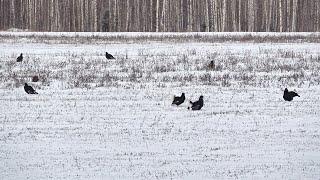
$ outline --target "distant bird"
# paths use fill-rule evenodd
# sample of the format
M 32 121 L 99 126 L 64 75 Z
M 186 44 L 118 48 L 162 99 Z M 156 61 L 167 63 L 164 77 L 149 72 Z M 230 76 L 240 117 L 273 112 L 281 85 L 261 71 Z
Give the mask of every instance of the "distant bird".
M 105 55 L 107 59 L 115 59 L 112 55 L 107 52 L 106 53 Z
M 32 77 L 32 82 L 38 82 L 39 81 L 39 77 L 36 75 Z
M 208 66 L 209 71 L 210 70 L 214 70 L 215 68 L 215 64 L 213 60 L 212 60 Z
M 183 94 L 180 96 L 174 96 L 174 98 L 172 104 L 173 105 L 174 104 L 178 106 L 184 102 L 185 100 L 185 93 L 181 93 Z
M 283 96 L 283 99 L 286 101 L 291 101 L 294 99 L 292 98 L 296 96 L 300 97 L 296 92 L 292 91 L 288 91 L 288 90 L 289 89 L 285 88 Z
M 202 94 L 199 98 L 199 100 L 194 102 L 190 101 L 191 105 L 192 103 L 191 109 L 194 110 L 199 110 L 203 107 L 204 103 L 203 101 L 203 97 Z M 190 109 L 190 107 L 187 108 Z
M 21 52 L 20 56 L 17 57 L 16 61 L 18 62 L 22 62 L 23 58 L 23 54 Z
M 33 88 L 26 83 L 25 82 L 24 88 L 25 92 L 29 94 L 38 94 Z

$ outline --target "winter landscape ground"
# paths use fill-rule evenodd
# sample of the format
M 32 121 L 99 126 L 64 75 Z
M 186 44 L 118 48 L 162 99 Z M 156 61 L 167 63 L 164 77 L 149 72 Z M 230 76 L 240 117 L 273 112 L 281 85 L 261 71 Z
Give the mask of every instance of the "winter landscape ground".
M 245 41 L 232 41 L 232 36 L 221 42 L 201 40 L 201 34 L 190 41 L 171 42 L 169 37 L 162 41 L 147 38 L 140 41 L 127 40 L 121 36 L 118 40 L 106 41 L 102 38 L 93 43 L 88 34 L 71 34 L 72 41 L 55 40 L 51 37 L 42 37 L 36 33 L 24 36 L 20 33 L 0 33 L 0 75 L 0 179 L 191 179 L 320 179 L 320 43 L 302 39 L 288 42 L 267 41 L 258 43 L 251 40 Z M 197 100 L 200 95 L 204 95 L 204 107 L 199 111 L 191 111 L 187 109 L 189 100 Z M 285 86 L 301 95 L 290 102 L 285 102 L 282 98 Z M 178 107 L 170 105 L 174 95 L 179 95 L 185 91 L 187 101 Z M 38 91 L 38 96 L 24 93 L 23 86 L 26 81 Z M 116 60 L 107 60 L 104 56 L 105 50 L 114 55 Z M 16 58 L 20 53 L 24 53 L 23 63 L 17 63 Z M 30 82 L 33 75 L 40 76 L 40 82 Z M 214 61 L 215 65 L 213 69 L 208 68 L 209 61 Z M 319 34 L 312 34 L 319 39 Z M 309 35 L 299 34 L 304 37 Z

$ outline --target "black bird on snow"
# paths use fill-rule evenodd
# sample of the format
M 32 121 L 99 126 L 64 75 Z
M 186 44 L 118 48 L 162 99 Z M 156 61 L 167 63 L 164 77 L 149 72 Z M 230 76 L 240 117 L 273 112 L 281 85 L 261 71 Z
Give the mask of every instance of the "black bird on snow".
M 285 101 L 291 101 L 294 99 L 292 98 L 296 96 L 300 97 L 296 92 L 292 91 L 288 91 L 288 90 L 286 87 L 284 91 L 283 97 Z
M 38 94 L 33 88 L 26 83 L 25 82 L 24 88 L 25 92 L 29 94 Z
M 21 52 L 20 56 L 17 57 L 16 61 L 18 62 L 22 62 L 23 58 L 23 54 Z
M 209 70 L 214 70 L 215 68 L 215 64 L 213 60 L 209 62 L 211 63 L 208 65 Z
M 172 104 L 173 105 L 174 104 L 178 106 L 184 102 L 185 100 L 185 93 L 181 93 L 183 94 L 180 96 L 174 96 L 174 98 Z
M 105 55 L 107 59 L 115 59 L 112 55 L 107 52 L 106 53 Z
M 192 103 L 191 109 L 194 110 L 199 110 L 203 107 L 204 103 L 203 101 L 203 97 L 202 94 L 199 98 L 199 100 L 194 102 L 190 101 L 191 105 Z M 190 107 L 187 108 L 190 109 Z

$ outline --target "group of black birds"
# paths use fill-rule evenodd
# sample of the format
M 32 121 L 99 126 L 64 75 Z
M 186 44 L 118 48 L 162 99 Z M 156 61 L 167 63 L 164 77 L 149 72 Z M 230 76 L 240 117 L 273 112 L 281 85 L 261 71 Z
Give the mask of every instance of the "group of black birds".
M 34 89 L 34 88 L 26 83 L 25 82 L 24 88 L 25 92 L 29 94 L 38 94 Z M 23 60 L 23 53 L 22 53 L 17 57 L 16 62 L 22 62 Z M 115 59 L 112 55 L 107 52 L 106 51 L 105 57 L 108 59 Z M 39 80 L 38 76 L 34 76 L 31 80 L 35 82 Z
M 203 106 L 204 104 L 203 97 L 202 94 L 199 98 L 199 100 L 194 102 L 190 101 L 189 102 L 191 105 L 192 106 L 187 108 L 189 109 L 196 110 L 200 110 Z M 184 104 L 185 98 L 185 93 L 181 93 L 183 94 L 180 96 L 174 96 L 174 98 L 172 104 L 172 105 L 176 105 L 178 106 L 182 104 L 183 102 Z
M 202 94 L 199 98 L 199 100 L 194 102 L 190 101 L 191 107 L 188 107 L 188 109 L 196 110 L 200 110 L 203 106 L 204 104 L 203 97 Z M 285 88 L 283 96 L 283 99 L 286 101 L 292 101 L 294 97 L 299 96 L 297 97 L 301 97 L 295 92 L 293 91 L 289 91 L 287 90 L 289 89 Z M 183 94 L 180 96 L 174 96 L 174 98 L 172 104 L 172 105 L 176 105 L 178 106 L 185 102 L 185 93 L 181 93 Z
M 33 89 L 34 88 L 30 86 L 26 83 L 25 82 L 24 88 L 25 92 L 29 94 L 39 94 Z M 22 62 L 23 58 L 23 53 L 21 53 L 20 56 L 17 57 L 16 61 L 18 62 Z
M 203 106 L 204 104 L 203 97 L 202 94 L 199 98 L 199 100 L 194 102 L 190 101 L 189 102 L 191 105 L 192 106 L 187 108 L 189 109 L 196 110 L 200 110 Z M 287 90 L 289 89 L 285 88 L 283 96 L 283 99 L 286 101 L 292 101 L 294 97 L 299 96 L 297 97 L 301 97 L 295 92 L 293 91 L 289 91 Z M 181 93 L 183 94 L 180 96 L 174 96 L 174 98 L 172 104 L 172 105 L 176 105 L 178 106 L 185 102 L 185 93 Z M 25 82 L 24 88 L 25 92 L 29 94 L 38 94 L 33 88 L 26 83 Z M 108 59 L 115 59 L 112 55 L 107 52 L 106 51 L 105 57 Z M 20 56 L 17 57 L 16 61 L 18 62 L 22 62 L 23 58 L 23 54 L 21 52 Z M 215 68 L 214 62 L 212 60 L 209 65 L 210 70 Z M 36 78 L 38 78 L 37 76 Z
M 204 104 L 203 97 L 202 94 L 199 98 L 199 100 L 194 102 L 190 101 L 189 102 L 191 105 L 192 106 L 187 108 L 189 109 L 196 110 L 200 110 L 203 106 Z M 293 91 L 289 91 L 287 90 L 289 89 L 285 88 L 283 96 L 283 99 L 286 101 L 292 101 L 294 97 L 299 96 L 297 97 L 301 97 L 295 92 Z M 183 94 L 180 96 L 174 96 L 174 98 L 172 104 L 172 105 L 176 105 L 178 106 L 185 102 L 185 93 L 181 93 Z M 207 65 L 207 69 L 211 70 L 215 70 L 216 68 L 214 61 L 210 61 L 209 65 Z

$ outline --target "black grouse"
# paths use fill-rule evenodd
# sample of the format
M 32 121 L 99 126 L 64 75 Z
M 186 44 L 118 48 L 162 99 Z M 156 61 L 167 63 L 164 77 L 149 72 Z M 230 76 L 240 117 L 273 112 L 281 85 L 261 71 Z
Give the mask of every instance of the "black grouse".
M 208 69 L 211 70 L 215 70 L 215 64 L 213 60 L 209 62 L 211 63 L 208 65 Z
M 106 53 L 105 55 L 107 59 L 115 59 L 112 55 L 107 52 Z
M 286 87 L 284 91 L 283 97 L 285 101 L 291 101 L 294 99 L 292 98 L 296 96 L 300 97 L 296 92 L 292 91 L 288 91 L 288 90 Z
M 25 82 L 24 88 L 25 92 L 29 94 L 38 94 L 33 88 L 26 83 Z
M 174 96 L 174 98 L 172 104 L 174 104 L 178 106 L 184 102 L 185 100 L 185 93 L 181 93 L 183 94 L 180 96 Z
M 39 77 L 36 75 L 32 77 L 32 82 L 38 82 L 39 81 Z
M 21 52 L 20 56 L 18 56 L 16 60 L 18 61 L 16 62 L 22 62 L 23 58 L 23 54 Z
M 198 101 L 192 102 L 191 100 L 190 103 L 192 104 L 191 109 L 194 110 L 199 110 L 203 107 L 204 103 L 203 100 L 203 96 L 200 96 Z M 187 108 L 190 109 L 190 107 Z

